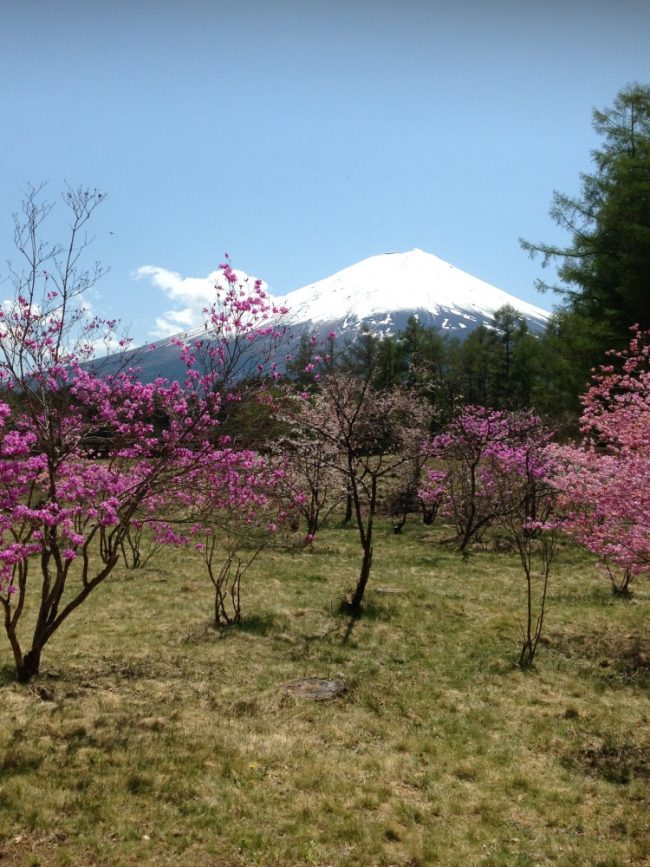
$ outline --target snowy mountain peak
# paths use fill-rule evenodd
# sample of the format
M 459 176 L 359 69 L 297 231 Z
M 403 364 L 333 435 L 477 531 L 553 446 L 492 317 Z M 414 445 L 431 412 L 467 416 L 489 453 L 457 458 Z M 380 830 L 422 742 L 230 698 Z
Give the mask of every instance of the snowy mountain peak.
M 289 307 L 289 314 L 283 321 L 290 326 L 284 351 L 293 353 L 302 336 L 315 335 L 323 340 L 330 330 L 335 332 L 340 343 L 344 345 L 354 340 L 363 327 L 378 335 L 393 335 L 405 329 L 411 316 L 416 316 L 422 325 L 462 337 L 481 324 L 493 328 L 493 312 L 506 305 L 511 305 L 524 317 L 532 333 L 544 331 L 549 318 L 548 313 L 464 272 L 436 256 L 415 248 L 407 252 L 387 253 L 370 257 L 331 276 L 298 289 L 281 298 L 273 298 L 275 304 Z M 141 377 L 147 382 L 161 375 L 177 380 L 185 376 L 185 368 L 178 355 L 174 337 L 158 341 L 152 350 L 136 355 Z M 102 372 L 111 372 L 124 363 L 124 354 L 118 354 L 102 361 Z M 179 335 L 186 340 L 206 336 L 202 327 Z
M 547 312 L 485 282 L 463 271 L 434 255 L 418 249 L 405 252 L 393 252 L 373 256 L 346 268 L 325 279 L 310 284 L 286 295 L 281 301 L 290 309 L 290 321 L 297 323 L 311 322 L 315 325 L 338 322 L 357 326 L 364 321 L 372 330 L 391 331 L 386 326 L 409 315 L 418 314 L 425 324 L 447 330 L 470 329 L 483 322 L 489 324 L 495 311 L 508 303 L 523 315 L 533 330 L 537 331 L 544 328 L 549 316 Z

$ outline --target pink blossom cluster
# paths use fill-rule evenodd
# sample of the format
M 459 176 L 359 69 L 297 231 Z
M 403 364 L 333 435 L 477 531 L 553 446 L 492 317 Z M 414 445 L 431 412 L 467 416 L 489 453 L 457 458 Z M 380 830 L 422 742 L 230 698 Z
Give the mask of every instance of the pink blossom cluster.
M 218 448 L 180 462 L 184 467 L 175 484 L 170 486 L 162 493 L 148 499 L 143 505 L 144 520 L 152 528 L 157 540 L 167 544 L 188 544 L 202 535 L 215 533 L 220 526 L 235 525 L 243 532 L 255 528 L 274 532 L 287 518 L 296 505 L 295 501 L 287 501 L 283 484 L 287 472 L 281 463 L 266 458 L 253 451 Z
M 278 325 L 267 320 L 287 312 L 271 304 L 258 281 L 254 286 L 240 285 L 228 262 L 222 268 L 227 287 L 207 313 L 206 337 L 216 328 L 216 339 L 207 350 L 210 364 L 201 366 L 200 342 L 181 346 L 187 369 L 185 381 L 142 383 L 132 368 L 103 378 L 87 363 L 95 332 L 110 332 L 116 323 L 84 322 L 81 308 L 73 308 L 51 291 L 38 304 L 33 297 L 21 297 L 0 316 L 0 385 L 11 398 L 0 402 L 0 594 L 18 667 L 22 658 L 16 632 L 31 574 L 42 585 L 38 648 L 95 584 L 104 579 L 118 560 L 120 543 L 132 522 L 152 522 L 165 542 L 184 541 L 213 525 L 215 513 L 229 512 L 241 522 L 253 524 L 265 514 L 265 530 L 282 523 L 285 507 L 277 507 L 270 518 L 270 503 L 283 471 L 250 452 L 236 452 L 219 441 L 219 411 L 232 394 L 222 387 L 234 374 L 223 367 L 232 361 L 232 341 L 277 335 Z M 79 562 L 80 583 L 65 607 L 61 602 L 71 563 Z M 184 511 L 191 522 L 188 526 L 174 521 Z
M 445 430 L 431 441 L 427 452 L 435 465 L 427 471 L 427 479 L 418 492 L 424 503 L 441 503 L 443 513 L 454 522 L 462 549 L 493 522 L 519 506 L 525 487 L 546 481 L 552 472 L 552 462 L 548 447 L 552 434 L 542 424 L 540 419 L 530 412 L 502 412 L 478 406 L 465 406 Z M 523 515 L 522 521 L 536 520 L 534 515 Z
M 607 568 L 620 570 L 628 579 L 637 574 L 650 571 L 650 332 L 643 332 L 635 327 L 628 347 L 622 351 L 610 353 L 611 362 L 594 371 L 591 385 L 582 399 L 583 409 L 581 427 L 584 437 L 582 444 L 557 448 L 556 458 L 562 468 L 554 478 L 565 520 L 565 528 L 577 542 L 597 555 Z
M 144 385 L 125 373 L 102 381 L 80 367 L 66 391 L 48 388 L 50 400 L 58 393 L 61 405 L 31 406 L 31 412 L 8 412 L 7 404 L 1 404 L 2 424 L 0 431 L 0 557 L 2 584 L 14 589 L 17 562 L 25 566 L 34 552 L 69 562 L 85 552 L 102 529 L 127 524 L 135 508 L 166 489 L 171 481 L 181 476 L 187 464 L 196 463 L 210 448 L 210 438 L 215 427 L 214 400 L 189 399 L 178 384 L 159 382 Z M 106 460 L 90 459 L 97 440 L 107 448 Z M 159 430 L 155 418 L 161 419 Z
M 199 337 L 176 337 L 173 342 L 178 346 L 181 358 L 187 366 L 189 378 L 206 392 L 211 389 L 228 387 L 244 375 L 268 373 L 273 379 L 280 379 L 280 371 L 275 356 L 280 342 L 287 330 L 283 320 L 289 309 L 276 303 L 265 291 L 261 280 L 240 279 L 226 256 L 226 261 L 220 265 L 221 280 L 215 282 L 215 301 L 203 309 L 204 319 L 203 334 Z M 230 391 L 229 399 L 236 399 L 236 392 Z

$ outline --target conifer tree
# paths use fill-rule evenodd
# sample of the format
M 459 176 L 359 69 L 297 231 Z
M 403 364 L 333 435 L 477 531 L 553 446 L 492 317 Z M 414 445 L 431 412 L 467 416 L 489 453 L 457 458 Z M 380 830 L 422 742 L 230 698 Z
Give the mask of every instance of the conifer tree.
M 571 241 L 567 246 L 521 241 L 522 245 L 533 257 L 541 253 L 543 266 L 556 261 L 561 285 L 551 287 L 539 281 L 538 289 L 552 288 L 563 296 L 563 307 L 575 320 L 576 327 L 583 333 L 590 332 L 590 338 L 577 354 L 583 380 L 608 346 L 621 347 L 626 344 L 630 327 L 635 323 L 644 328 L 650 326 L 649 282 L 650 266 L 650 86 L 638 84 L 628 85 L 618 93 L 611 107 L 593 111 L 593 127 L 602 140 L 601 146 L 592 153 L 594 170 L 581 176 L 581 194 L 575 198 L 555 191 L 550 213 L 555 222 L 570 233 Z

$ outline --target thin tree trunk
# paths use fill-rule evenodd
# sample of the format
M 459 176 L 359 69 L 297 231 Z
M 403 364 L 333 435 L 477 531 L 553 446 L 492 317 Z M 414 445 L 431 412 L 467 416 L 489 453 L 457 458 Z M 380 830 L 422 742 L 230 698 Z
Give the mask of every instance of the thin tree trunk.
M 352 492 L 348 489 L 346 497 L 346 510 L 344 518 L 344 524 L 349 524 L 352 518 L 353 512 L 353 501 Z
M 364 548 L 364 554 L 359 579 L 353 595 L 349 605 L 350 611 L 356 618 L 361 614 L 361 606 L 366 586 L 370 576 L 373 551 L 372 547 L 369 545 Z
M 358 490 L 353 486 L 352 491 L 354 498 L 355 512 L 363 550 L 363 559 L 359 579 L 350 603 L 349 608 L 353 616 L 358 617 L 361 612 L 361 606 L 365 590 L 370 574 L 372 562 L 372 537 L 377 498 L 377 476 L 372 476 L 371 481 L 367 520 L 364 524 Z

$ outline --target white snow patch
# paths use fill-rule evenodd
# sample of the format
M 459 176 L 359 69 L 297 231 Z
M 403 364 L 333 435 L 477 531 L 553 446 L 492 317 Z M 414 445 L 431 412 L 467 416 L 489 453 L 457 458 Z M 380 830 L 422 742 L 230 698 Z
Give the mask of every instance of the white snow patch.
M 444 308 L 475 321 L 466 311 L 489 317 L 500 307 L 509 304 L 523 315 L 544 322 L 551 316 L 548 312 L 472 276 L 434 255 L 417 249 L 404 253 L 393 253 L 374 256 L 342 270 L 327 278 L 296 290 L 276 301 L 289 307 L 289 320 L 296 323 L 311 320 L 315 322 L 331 321 L 345 317 L 347 326 L 349 317 L 361 319 L 391 311 L 420 309 L 432 311 Z

